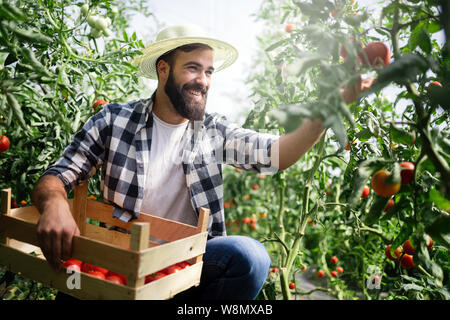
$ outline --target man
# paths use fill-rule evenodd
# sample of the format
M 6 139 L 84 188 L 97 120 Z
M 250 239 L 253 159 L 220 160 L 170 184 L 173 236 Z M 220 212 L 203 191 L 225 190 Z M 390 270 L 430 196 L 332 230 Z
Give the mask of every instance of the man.
M 155 43 L 147 47 L 135 61 L 141 75 L 158 80 L 157 89 L 151 98 L 123 104 L 113 103 L 89 119 L 64 152 L 62 157 L 41 176 L 33 192 L 33 200 L 41 214 L 37 229 L 38 240 L 46 258 L 53 268 L 59 269 L 62 261 L 71 256 L 72 239 L 79 231 L 70 211 L 66 196 L 75 185 L 87 180 L 101 165 L 103 194 L 105 201 L 114 205 L 114 217 L 127 222 L 137 218 L 140 211 L 195 225 L 200 207 L 210 208 L 207 243 L 200 285 L 190 289 L 174 298 L 219 299 L 254 299 L 264 284 L 270 265 L 270 259 L 264 246 L 252 238 L 241 236 L 226 236 L 224 221 L 222 173 L 222 163 L 257 172 L 274 172 L 285 169 L 292 165 L 316 143 L 324 132 L 321 121 L 304 121 L 300 129 L 280 137 L 259 133 L 233 125 L 222 116 L 204 112 L 213 73 L 231 65 L 237 59 L 237 50 L 227 43 L 206 37 L 200 28 L 192 26 L 173 26 L 160 31 Z

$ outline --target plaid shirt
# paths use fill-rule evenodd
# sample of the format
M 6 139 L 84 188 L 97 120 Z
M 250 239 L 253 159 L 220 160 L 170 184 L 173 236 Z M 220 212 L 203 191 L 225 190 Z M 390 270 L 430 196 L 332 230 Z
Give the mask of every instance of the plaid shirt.
M 80 131 L 76 133 L 72 142 L 64 151 L 61 157 L 43 173 L 57 176 L 63 182 L 67 194 L 77 185 L 86 181 L 101 167 L 101 187 L 105 202 L 114 206 L 113 216 L 125 222 L 138 218 L 143 199 L 146 175 L 146 166 L 148 162 L 152 139 L 153 118 L 151 115 L 154 97 L 124 104 L 115 103 L 107 105 L 88 120 Z M 223 115 L 205 113 L 204 121 L 190 121 L 185 133 L 185 143 L 183 147 L 182 164 L 193 208 L 198 216 L 200 207 L 210 208 L 210 217 L 208 227 L 209 238 L 227 235 L 224 220 L 222 167 L 223 163 L 247 170 L 265 173 L 274 173 L 278 170 L 270 164 L 270 145 L 280 137 L 276 135 L 261 133 L 240 127 L 227 121 Z

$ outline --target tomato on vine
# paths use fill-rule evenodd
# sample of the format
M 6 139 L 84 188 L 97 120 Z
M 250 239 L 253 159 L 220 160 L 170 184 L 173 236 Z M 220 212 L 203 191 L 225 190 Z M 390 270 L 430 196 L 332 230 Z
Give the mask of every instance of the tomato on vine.
M 402 247 L 403 245 L 403 250 L 406 254 L 411 255 L 415 252 L 415 248 L 412 245 L 410 240 L 406 240 L 403 244 Z
M 404 254 L 401 260 L 401 267 L 402 267 L 406 269 L 410 269 L 414 267 L 415 266 L 413 260 L 413 256 L 408 254 Z
M 395 204 L 395 202 L 393 198 L 391 198 L 388 202 L 384 210 L 384 212 L 388 212 L 391 207 Z
M 397 193 L 400 189 L 401 186 L 400 183 L 394 184 L 392 185 L 385 182 L 390 176 L 390 175 L 387 170 L 382 169 L 380 170 L 379 170 L 372 176 L 371 185 L 372 188 L 377 195 L 384 197 L 390 197 Z
M 0 135 L 0 153 L 5 151 L 9 149 L 10 145 L 10 143 L 9 138 L 5 135 Z
M 365 198 L 369 195 L 370 191 L 370 188 L 369 187 L 365 185 L 363 189 L 363 191 L 361 197 L 361 198 Z
M 413 181 L 414 177 L 414 171 L 415 167 L 413 163 L 409 162 L 402 162 L 400 163 L 401 171 L 401 184 L 409 184 Z

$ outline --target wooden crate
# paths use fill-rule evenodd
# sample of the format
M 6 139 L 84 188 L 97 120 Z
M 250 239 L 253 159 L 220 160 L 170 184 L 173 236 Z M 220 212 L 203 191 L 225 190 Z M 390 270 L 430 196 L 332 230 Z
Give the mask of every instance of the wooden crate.
M 209 209 L 201 208 L 197 227 L 146 214 L 140 213 L 139 219 L 126 223 L 112 217 L 113 206 L 87 198 L 87 182 L 83 185 L 75 187 L 74 199 L 68 199 L 74 217 L 80 230 L 80 236 L 73 237 L 73 248 L 72 257 L 126 276 L 127 284 L 121 285 L 97 278 L 85 273 L 80 273 L 81 289 L 69 289 L 67 285 L 69 277 L 73 276 L 64 269 L 60 272 L 54 271 L 43 255 L 38 244 L 36 230 L 40 215 L 35 206 L 10 209 L 11 189 L 3 189 L 1 196 L 0 233 L 0 263 L 10 271 L 50 286 L 77 298 L 84 299 L 151 300 L 170 299 L 176 294 L 193 286 L 199 286 L 202 267 L 202 257 L 205 251 L 207 238 L 207 226 L 209 215 Z M 188 260 L 192 265 L 177 272 L 144 285 L 145 276 L 174 264 Z M 86 223 L 86 218 L 93 219 L 131 231 L 131 233 L 118 232 Z M 157 242 L 149 240 L 154 238 L 162 240 Z

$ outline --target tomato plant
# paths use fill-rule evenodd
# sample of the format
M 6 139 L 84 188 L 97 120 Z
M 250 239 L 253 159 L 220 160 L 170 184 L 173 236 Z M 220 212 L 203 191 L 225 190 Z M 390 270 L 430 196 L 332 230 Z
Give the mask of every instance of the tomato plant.
M 225 213 L 228 234 L 245 234 L 259 239 L 266 245 L 273 262 L 280 270 L 279 277 L 269 277 L 260 296 L 291 299 L 289 284 L 295 277 L 298 288 L 302 285 L 298 273 L 308 264 L 315 272 L 318 289 L 331 292 L 337 299 L 449 299 L 449 261 L 450 159 L 449 130 L 450 86 L 450 51 L 448 45 L 448 4 L 431 1 L 387 1 L 369 6 L 349 1 L 266 1 L 262 4 L 257 16 L 267 27 L 258 39 L 261 48 L 248 79 L 252 86 L 254 105 L 247 113 L 243 127 L 282 135 L 296 130 L 305 120 L 321 120 L 326 131 L 319 142 L 293 166 L 259 181 L 257 174 L 224 167 L 224 191 Z M 267 212 L 267 218 L 258 222 L 259 228 L 255 230 L 234 223 L 259 212 Z M 409 239 L 416 249 L 412 255 L 403 251 L 402 244 Z M 341 275 L 328 257 L 339 256 L 339 267 L 347 271 Z M 242 198 L 255 183 L 260 186 L 246 200 Z M 288 32 L 285 28 L 288 22 L 296 27 Z M 358 294 L 348 287 L 357 288 Z

